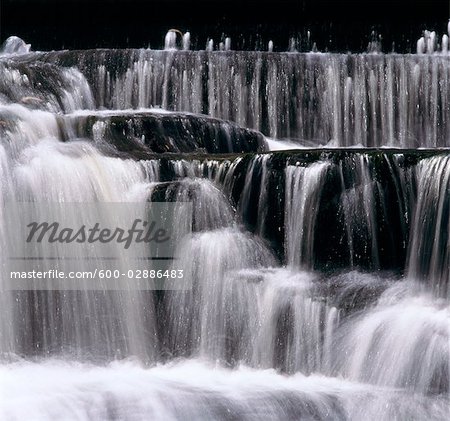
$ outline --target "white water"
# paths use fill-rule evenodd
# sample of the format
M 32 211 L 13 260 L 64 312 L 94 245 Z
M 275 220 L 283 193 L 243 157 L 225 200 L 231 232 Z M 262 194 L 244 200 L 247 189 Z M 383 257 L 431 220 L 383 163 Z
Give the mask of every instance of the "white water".
M 449 346 L 450 336 L 450 306 L 437 302 L 427 293 L 403 283 L 386 290 L 381 297 L 378 304 L 374 309 L 351 320 L 342 326 L 336 345 L 338 351 L 335 355 L 337 371 L 347 378 L 378 385 L 409 389 L 424 394 L 440 390 L 448 393 L 450 389 L 450 374 L 449 370 L 450 352 Z
M 29 53 L 31 45 L 26 43 L 20 38 L 15 36 L 11 36 L 5 41 L 0 49 L 0 55 L 12 55 L 25 54 Z
M 243 367 L 236 370 L 229 370 L 212 366 L 201 361 L 193 361 L 148 369 L 131 362 L 114 363 L 104 367 L 50 360 L 41 364 L 20 362 L 1 368 L 2 404 L 3 414 L 6 419 L 18 420 L 31 417 L 37 421 L 59 418 L 66 420 L 92 420 L 125 419 L 140 420 L 153 419 L 176 420 L 183 419 L 208 420 L 220 420 L 232 417 L 242 420 L 277 420 L 296 419 L 299 415 L 309 419 L 391 420 L 395 419 L 422 420 L 444 420 L 448 413 L 445 402 L 433 402 L 427 397 L 410 397 L 395 389 L 369 387 L 363 384 L 317 376 L 306 377 L 300 374 L 288 378 L 277 374 L 272 370 L 254 370 Z M 300 406 L 295 405 L 295 401 L 304 403 Z
M 417 41 L 417 54 L 435 54 L 433 53 L 442 54 L 448 54 L 449 50 L 450 21 L 449 19 L 448 30 L 446 35 L 445 32 L 439 40 L 439 35 L 436 34 L 436 31 L 425 30 L 422 37 Z

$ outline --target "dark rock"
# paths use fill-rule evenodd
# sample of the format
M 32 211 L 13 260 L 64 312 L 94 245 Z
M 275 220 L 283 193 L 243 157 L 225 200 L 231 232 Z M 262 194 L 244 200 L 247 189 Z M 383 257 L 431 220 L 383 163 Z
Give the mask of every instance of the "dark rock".
M 261 152 L 266 150 L 264 138 L 260 133 L 240 127 L 233 123 L 201 115 L 161 112 L 156 110 L 152 111 L 119 112 L 113 113 L 94 112 L 84 115 L 73 114 L 65 117 L 74 128 L 77 136 L 81 138 L 89 138 L 97 141 L 109 143 L 115 146 L 118 151 L 131 153 L 139 151 L 157 153 L 236 153 Z

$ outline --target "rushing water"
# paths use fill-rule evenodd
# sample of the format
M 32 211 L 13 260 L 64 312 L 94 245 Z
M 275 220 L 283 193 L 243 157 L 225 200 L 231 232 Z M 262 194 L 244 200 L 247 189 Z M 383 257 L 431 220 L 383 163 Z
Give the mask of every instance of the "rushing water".
M 10 246 L 21 247 L 12 228 L 20 223 L 19 214 L 7 217 L 7 204 L 15 201 L 74 204 L 68 216 L 75 223 L 94 217 L 87 206 L 81 216 L 75 204 L 131 202 L 139 213 L 146 202 L 192 202 L 193 217 L 178 215 L 177 230 L 190 225 L 193 231 L 179 242 L 174 267 L 182 268 L 191 282 L 189 290 L 150 291 L 133 288 L 132 281 L 113 292 L 82 287 L 78 291 L 2 290 L 0 297 L 0 418 L 48 420 L 172 419 L 225 420 L 447 420 L 450 416 L 450 162 L 447 148 L 449 144 L 449 58 L 444 55 L 352 55 L 232 52 L 227 40 L 219 52 L 191 52 L 187 33 L 182 39 L 182 51 L 176 51 L 178 34 L 166 36 L 166 50 L 29 53 L 29 46 L 16 39 L 9 40 L 0 59 L 0 173 L 2 182 L 0 224 L 3 267 Z M 91 249 L 78 254 L 80 271 L 90 269 Z M 110 251 L 125 270 L 129 262 L 113 244 Z M 387 147 L 381 150 L 337 148 L 354 145 Z M 113 224 L 121 221 L 113 211 L 104 218 Z M 0 283 L 6 286 L 7 274 L 1 273 Z M 394 146 L 423 149 L 387 149 Z M 253 128 L 273 137 L 269 140 Z

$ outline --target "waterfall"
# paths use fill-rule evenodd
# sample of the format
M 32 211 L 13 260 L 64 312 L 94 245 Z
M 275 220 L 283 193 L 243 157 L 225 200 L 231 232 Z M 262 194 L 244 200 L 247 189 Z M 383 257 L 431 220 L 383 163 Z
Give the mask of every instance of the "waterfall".
M 228 37 L 214 51 L 211 39 L 206 51 L 191 51 L 189 34 L 170 29 L 163 50 L 104 50 L 34 53 L 22 40 L 9 39 L 0 56 L 0 264 L 0 380 L 1 419 L 81 419 L 202 419 L 285 420 L 290 419 L 345 420 L 446 420 L 450 401 L 450 271 L 449 55 L 282 53 L 234 51 Z M 9 269 L 30 250 L 19 235 L 27 206 L 39 206 L 74 227 L 99 221 L 107 227 L 125 227 L 130 216 L 144 220 L 158 203 L 174 237 L 173 256 L 164 256 L 167 271 L 183 271 L 183 282 L 141 283 L 136 279 L 101 279 L 97 285 L 82 279 L 72 288 L 53 288 L 50 279 L 33 287 L 17 283 L 12 289 Z M 100 250 L 92 244 L 68 254 L 66 244 L 32 246 L 41 259 L 19 262 L 20 270 L 41 268 L 84 271 L 116 269 L 121 274 L 138 267 L 148 272 L 159 267 L 142 244 L 127 250 L 115 241 Z M 431 52 L 436 39 L 426 33 L 419 53 Z
M 168 324 L 174 331 L 168 336 L 175 343 L 169 348 L 175 348 L 175 352 L 188 352 L 217 359 L 225 358 L 224 354 L 234 352 L 227 347 L 240 346 L 239 339 L 237 344 L 233 343 L 234 328 L 238 335 L 242 329 L 239 324 L 249 322 L 248 317 L 241 313 L 246 306 L 245 294 L 242 300 L 237 293 L 236 312 L 230 304 L 228 294 L 233 298 L 232 286 L 226 277 L 232 276 L 233 272 L 250 267 L 262 267 L 276 263 L 269 251 L 257 240 L 232 228 L 225 229 L 196 234 L 192 240 L 182 245 L 182 265 L 186 268 L 187 276 L 192 279 L 193 286 L 191 291 L 171 294 L 168 300 Z
M 89 51 L 76 58 L 70 53 L 45 53 L 40 59 L 66 66 L 78 65 L 93 85 L 97 106 L 116 109 L 160 107 L 171 110 L 208 114 L 213 117 L 234 121 L 240 125 L 258 130 L 271 137 L 292 139 L 301 144 L 375 147 L 384 146 L 408 148 L 425 147 L 448 147 L 449 132 L 448 113 L 449 56 L 365 54 L 354 55 L 315 53 L 215 52 L 161 51 L 151 50 L 127 50 L 116 53 L 120 60 L 112 59 L 110 53 L 103 51 Z
M 450 156 L 443 156 L 422 161 L 417 169 L 418 185 L 418 195 L 413 224 L 411 228 L 411 240 L 409 252 L 409 276 L 413 278 L 424 277 L 429 279 L 430 284 L 436 291 L 440 295 L 449 297 L 450 291 L 450 199 Z
M 2 165 L 2 179 L 6 182 L 2 187 L 2 207 L 12 201 L 24 202 L 61 203 L 117 202 L 144 201 L 146 197 L 145 186 L 157 179 L 157 171 L 150 162 L 146 163 L 107 157 L 102 154 L 90 143 L 79 141 L 63 143 L 56 111 L 71 111 L 81 107 L 87 108 L 91 106 L 91 95 L 84 78 L 74 70 L 59 70 L 61 78 L 68 86 L 59 92 L 57 97 L 43 93 L 43 98 L 48 101 L 44 107 L 47 111 L 29 109 L 25 105 L 13 104 L 0 104 L 0 112 L 4 123 L 2 134 L 4 159 Z M 10 353 L 37 355 L 67 353 L 80 356 L 92 355 L 96 358 L 132 355 L 153 358 L 153 347 L 143 340 L 153 328 L 146 323 L 149 304 L 142 297 L 132 294 L 119 292 L 107 294 L 101 291 L 57 291 L 51 294 L 44 291 L 3 291 L 2 298 L 10 313 L 7 320 L 8 326 L 2 328 L 0 351 L 2 355 Z M 19 216 L 13 219 L 2 212 L 2 262 L 5 267 L 6 250 L 14 244 L 17 228 L 22 223 Z M 22 86 L 13 85 L 14 94 L 23 95 Z M 83 270 L 83 258 L 92 255 L 86 250 L 85 255 L 77 256 L 81 261 L 79 269 Z M 25 76 L 18 79 L 31 89 Z M 70 217 L 75 222 L 82 216 L 75 213 Z M 54 265 L 51 261 L 41 265 Z M 64 269 L 64 263 L 60 263 L 59 268 Z M 8 97 L 15 101 L 17 96 Z M 94 216 L 84 215 L 88 219 Z
M 144 303 L 143 297 L 118 292 L 109 294 L 99 291 L 64 291 L 52 293 L 32 291 L 9 292 L 13 304 L 12 313 L 14 330 L 10 339 L 2 337 L 1 353 L 9 352 L 31 354 L 68 352 L 77 355 L 91 354 L 99 356 L 146 355 L 153 352 L 144 339 L 151 328 L 144 320 L 143 308 L 149 308 L 149 303 Z M 155 180 L 146 177 L 151 171 L 145 171 L 142 163 L 104 157 L 88 143 L 76 142 L 65 144 L 56 140 L 48 139 L 24 148 L 8 166 L 7 170 L 13 182 L 9 191 L 3 193 L 3 203 L 13 200 L 53 204 L 57 202 L 76 203 L 137 201 L 145 199 L 145 185 Z M 3 219 L 2 232 L 10 233 L 3 240 L 2 251 L 11 246 L 18 231 L 10 231 L 5 223 L 17 228 L 22 220 Z M 86 250 L 86 254 L 78 257 L 81 262 L 79 268 L 88 270 L 90 266 L 86 263 L 83 268 L 83 257 L 93 255 Z M 72 214 L 71 219 L 75 224 L 80 215 Z M 65 269 L 64 263 L 59 263 L 59 269 Z M 125 258 L 121 265 L 126 268 L 127 262 Z M 53 261 L 41 263 L 53 266 Z M 96 216 L 85 215 L 86 219 Z
M 287 261 L 289 265 L 302 266 L 309 268 L 313 267 L 314 249 L 314 236 L 316 228 L 316 220 L 321 192 L 329 163 L 323 162 L 319 162 L 307 167 L 288 166 L 286 169 L 286 226 L 289 227 L 286 235 Z

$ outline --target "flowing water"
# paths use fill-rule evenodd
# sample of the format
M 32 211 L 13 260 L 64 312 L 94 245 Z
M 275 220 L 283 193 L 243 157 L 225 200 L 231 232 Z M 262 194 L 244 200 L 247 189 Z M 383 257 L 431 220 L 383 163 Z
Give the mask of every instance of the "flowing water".
M 139 216 L 148 202 L 192 203 L 193 217 L 179 211 L 175 225 L 178 233 L 189 225 L 193 231 L 180 239 L 172 269 L 183 269 L 191 284 L 189 289 L 148 290 L 135 288 L 132 279 L 113 290 L 93 290 L 83 283 L 77 290 L 9 289 L 6 269 L 1 273 L 0 362 L 0 420 L 179 420 L 446 420 L 450 418 L 450 114 L 450 56 L 443 54 L 398 55 L 247 52 L 230 51 L 229 39 L 216 51 L 189 51 L 190 35 L 182 37 L 182 50 L 177 50 L 177 33 L 166 36 L 166 50 L 105 50 L 72 52 L 30 53 L 28 45 L 15 38 L 8 41 L 0 56 L 0 227 L 3 269 L 11 247 L 22 248 L 13 229 L 20 224 L 20 202 L 46 203 L 53 208 L 65 203 L 68 217 L 75 224 L 94 218 L 89 203 L 132 203 Z M 117 245 L 109 246 L 116 265 L 125 270 L 130 262 Z M 89 270 L 93 251 L 87 248 L 77 255 L 79 270 Z M 103 218 L 111 224 L 120 223 L 120 216 L 111 210 Z M 15 202 L 17 213 L 6 212 Z

